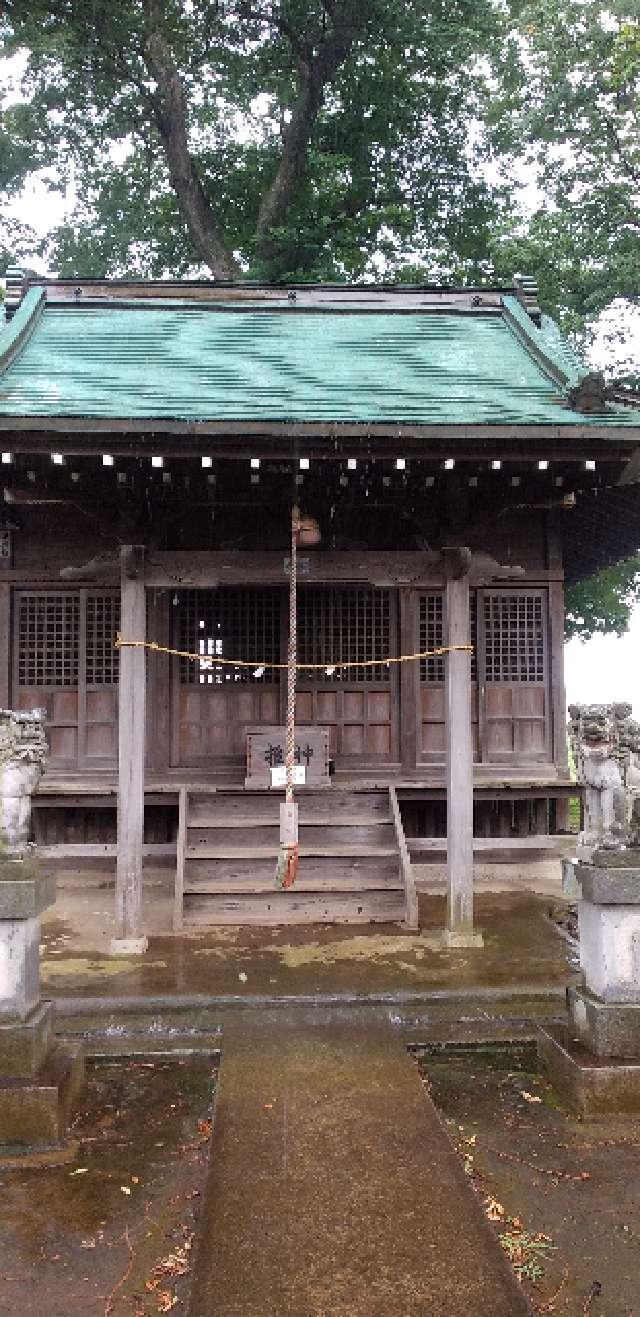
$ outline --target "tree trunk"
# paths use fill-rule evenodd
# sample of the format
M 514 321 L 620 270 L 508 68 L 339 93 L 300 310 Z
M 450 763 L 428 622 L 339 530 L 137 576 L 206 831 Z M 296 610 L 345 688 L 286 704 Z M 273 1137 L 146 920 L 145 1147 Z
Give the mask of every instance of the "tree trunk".
M 290 121 L 284 130 L 281 159 L 274 178 L 261 203 L 256 231 L 258 255 L 268 264 L 277 257 L 280 244 L 272 231 L 284 222 L 304 172 L 311 133 L 323 103 L 325 88 L 345 60 L 366 20 L 368 6 L 365 0 L 343 0 L 334 7 L 332 29 L 320 44 L 316 53 L 304 46 L 294 33 L 285 29 L 297 57 L 299 80 L 298 94 Z
M 232 279 L 241 277 L 241 270 L 221 238 L 188 145 L 186 103 L 181 79 L 165 32 L 162 9 L 157 0 L 143 0 L 149 30 L 144 45 L 145 63 L 158 88 L 155 96 L 156 124 L 164 146 L 172 185 L 181 211 L 198 255 L 217 279 Z

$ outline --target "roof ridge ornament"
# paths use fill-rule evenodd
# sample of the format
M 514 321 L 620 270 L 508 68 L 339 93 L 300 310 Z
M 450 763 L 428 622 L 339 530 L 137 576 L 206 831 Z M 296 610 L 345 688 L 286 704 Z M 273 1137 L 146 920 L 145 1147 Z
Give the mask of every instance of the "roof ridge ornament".
M 5 303 L 6 319 L 10 320 L 20 304 L 26 288 L 27 271 L 19 265 L 11 265 L 7 268 L 5 285 L 6 289 L 5 296 Z
M 606 405 L 610 395 L 610 390 L 606 383 L 603 373 L 596 371 L 589 371 L 567 392 L 567 406 L 577 411 L 585 414 L 594 413 L 605 413 L 608 409 Z
M 513 277 L 513 281 L 517 299 L 520 304 L 536 326 L 540 328 L 542 312 L 539 303 L 538 284 L 534 278 L 517 272 Z

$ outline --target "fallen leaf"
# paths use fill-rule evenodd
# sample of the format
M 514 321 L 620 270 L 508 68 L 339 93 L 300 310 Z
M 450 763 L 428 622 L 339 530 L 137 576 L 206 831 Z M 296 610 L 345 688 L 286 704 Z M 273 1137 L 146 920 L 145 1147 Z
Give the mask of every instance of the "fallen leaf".
M 485 1202 L 485 1209 L 488 1219 L 492 1221 L 501 1221 L 504 1217 L 504 1207 L 496 1199 L 489 1197 Z
M 160 1313 L 164 1313 L 168 1312 L 176 1306 L 178 1302 L 178 1296 L 167 1291 L 158 1293 L 158 1310 Z

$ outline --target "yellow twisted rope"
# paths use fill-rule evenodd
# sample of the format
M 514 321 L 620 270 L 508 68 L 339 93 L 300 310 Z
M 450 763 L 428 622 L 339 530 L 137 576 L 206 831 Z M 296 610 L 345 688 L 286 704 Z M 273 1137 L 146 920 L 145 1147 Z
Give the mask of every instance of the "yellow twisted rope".
M 288 670 L 290 664 L 281 662 L 277 663 L 264 660 L 247 660 L 233 659 L 181 650 L 159 644 L 158 642 L 123 638 L 118 632 L 114 645 L 118 649 L 126 647 L 143 648 L 151 651 L 205 664 L 210 668 L 223 666 L 255 669 L 260 668 L 272 670 Z M 363 660 L 341 661 L 326 660 L 319 663 L 295 663 L 296 671 L 325 671 L 330 668 L 339 669 L 386 666 L 435 657 L 440 657 L 456 651 L 473 653 L 474 649 L 472 645 L 455 644 L 402 655 Z

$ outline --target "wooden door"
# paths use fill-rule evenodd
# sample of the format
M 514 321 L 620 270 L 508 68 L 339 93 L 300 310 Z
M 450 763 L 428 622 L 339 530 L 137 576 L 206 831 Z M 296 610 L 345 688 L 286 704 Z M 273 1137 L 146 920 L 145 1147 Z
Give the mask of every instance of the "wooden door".
M 397 592 L 365 586 L 300 585 L 298 595 L 298 658 L 300 663 L 322 664 L 322 668 L 310 675 L 300 672 L 298 678 L 297 719 L 300 724 L 317 724 L 329 727 L 330 754 L 338 769 L 355 771 L 394 764 L 399 761 L 399 710 L 397 665 L 369 664 L 367 660 L 384 658 L 398 653 Z M 357 665 L 341 669 L 340 662 Z
M 198 663 L 185 658 L 172 660 L 172 766 L 232 769 L 244 772 L 247 726 L 280 723 L 280 671 L 267 665 L 280 662 L 283 590 L 277 587 L 221 587 L 217 589 L 179 591 L 174 597 L 172 628 L 174 648 L 203 656 Z M 238 659 L 251 664 L 250 668 L 216 663 L 216 659 Z
M 419 672 L 418 723 L 418 763 L 443 763 L 446 757 L 445 696 L 445 658 L 441 656 L 420 660 Z M 443 590 L 420 593 L 418 597 L 418 624 L 417 647 L 420 653 L 442 647 L 445 643 L 445 598 Z M 470 595 L 470 636 L 474 650 L 471 661 L 471 712 L 474 758 L 480 758 L 477 651 L 477 617 L 476 596 L 473 590 Z
M 19 590 L 15 594 L 13 642 L 13 682 L 12 701 L 19 710 L 45 707 L 50 766 L 57 769 L 114 768 L 117 762 L 117 706 L 119 655 L 114 643 L 119 626 L 120 600 L 117 592 L 83 589 L 52 591 Z
M 483 761 L 499 763 L 508 762 L 513 764 L 546 761 L 551 758 L 551 720 L 547 590 L 532 588 L 481 589 L 478 593 L 478 657 L 480 684 L 480 736 Z

